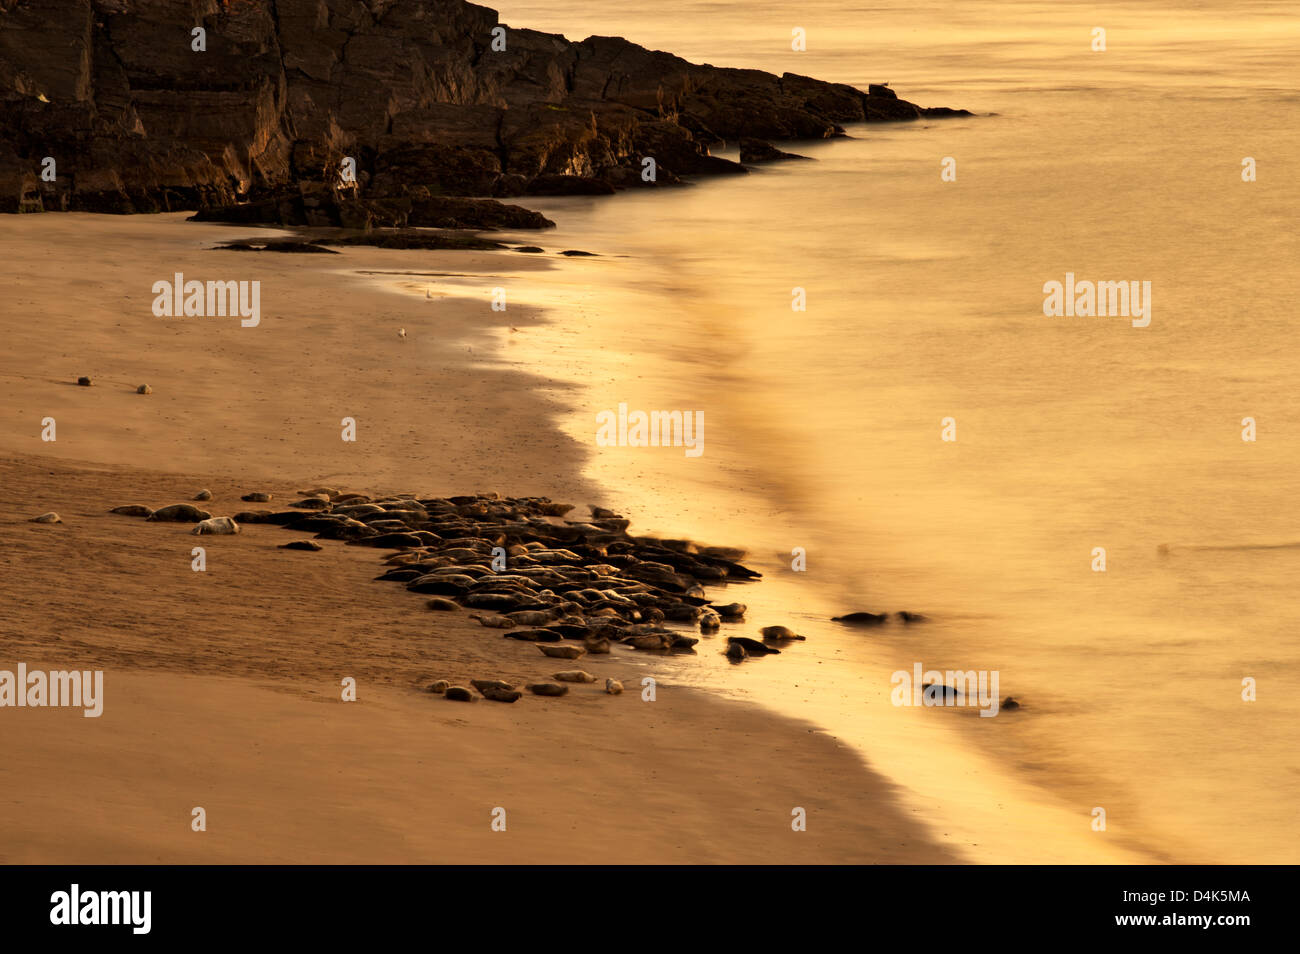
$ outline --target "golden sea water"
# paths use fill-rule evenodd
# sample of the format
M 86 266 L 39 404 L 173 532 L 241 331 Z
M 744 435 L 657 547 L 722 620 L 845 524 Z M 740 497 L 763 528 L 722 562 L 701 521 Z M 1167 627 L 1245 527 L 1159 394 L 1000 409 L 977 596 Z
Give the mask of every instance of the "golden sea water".
M 639 9 L 611 0 L 504 0 L 502 22 L 570 35 L 614 34 L 700 62 L 794 72 L 857 85 L 887 81 L 907 100 L 971 109 L 976 118 L 851 127 L 852 138 L 785 146 L 813 158 L 680 188 L 627 193 L 615 198 L 523 200 L 558 221 L 559 231 L 520 240 L 600 254 L 509 279 L 510 295 L 550 306 L 550 325 L 502 338 L 501 355 L 547 375 L 573 410 L 558 423 L 591 448 L 584 465 L 640 530 L 746 545 L 769 583 L 726 593 L 753 606 L 744 634 L 781 622 L 811 637 L 779 656 L 728 667 L 713 641 L 673 678 L 758 699 L 831 730 L 897 783 L 900 797 L 942 837 L 978 860 L 1293 862 L 1300 719 L 1300 525 L 1295 506 L 1300 459 L 1294 290 L 1300 283 L 1300 133 L 1294 123 L 1300 12 L 1290 3 L 1142 4 L 995 2 L 920 4 L 665 2 Z M 890 706 L 890 673 L 919 663 L 933 670 L 992 670 L 1025 708 L 982 719 L 970 711 Z M 704 411 L 704 456 L 690 459 L 680 449 L 596 447 L 596 414 L 623 402 L 635 409 Z M 1043 285 L 1070 272 L 1080 279 L 1151 282 L 1152 323 L 1141 329 L 1120 318 L 1043 317 Z M 830 614 L 864 609 L 926 612 L 932 623 L 852 632 L 825 621 Z M 806 28 L 808 52 L 790 51 L 791 28 Z M 1242 181 L 1242 158 L 1257 160 L 1258 182 Z M 791 311 L 792 288 L 806 289 L 807 311 Z M 807 551 L 807 572 L 791 570 L 793 548 Z M 940 180 L 943 158 L 956 160 L 956 182 Z M 1242 441 L 1243 417 L 1256 420 L 1257 441 Z M 942 419 L 955 419 L 957 440 L 941 441 Z M 1094 27 L 1106 29 L 1106 51 L 1092 50 Z M 1094 808 L 1106 809 L 1107 831 L 1093 831 Z M 1105 548 L 1106 572 L 1094 571 L 1094 548 Z M 1257 700 L 1242 699 L 1245 679 L 1256 680 Z

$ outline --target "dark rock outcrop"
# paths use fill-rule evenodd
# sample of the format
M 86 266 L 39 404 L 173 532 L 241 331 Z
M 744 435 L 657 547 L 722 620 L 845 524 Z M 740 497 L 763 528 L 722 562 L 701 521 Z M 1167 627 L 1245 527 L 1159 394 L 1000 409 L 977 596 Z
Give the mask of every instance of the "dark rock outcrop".
M 965 114 L 961 111 L 919 108 L 881 86 L 862 91 L 801 76 L 698 65 L 615 38 L 593 36 L 580 42 L 525 29 L 505 29 L 502 50 L 496 12 L 461 0 L 0 0 L 0 212 L 67 210 L 126 213 L 203 208 L 205 218 L 358 228 L 404 226 L 538 228 L 551 223 L 520 207 L 459 197 L 584 194 L 675 183 L 683 177 L 745 170 L 708 152 L 722 140 L 822 138 L 840 134 L 847 123 Z

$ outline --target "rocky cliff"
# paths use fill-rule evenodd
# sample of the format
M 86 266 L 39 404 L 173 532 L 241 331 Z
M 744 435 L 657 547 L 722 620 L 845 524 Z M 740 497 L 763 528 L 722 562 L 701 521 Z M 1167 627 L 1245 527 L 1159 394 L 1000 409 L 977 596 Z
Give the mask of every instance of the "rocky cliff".
M 724 140 L 819 138 L 841 134 L 844 123 L 951 115 L 956 110 L 924 110 L 875 85 L 866 92 L 801 76 L 698 65 L 609 36 L 581 40 L 500 25 L 495 11 L 460 0 L 0 0 L 0 211 L 75 210 L 124 213 L 204 208 L 211 217 L 353 225 L 538 225 L 546 220 L 515 206 L 448 198 L 593 193 L 675 183 L 683 176 L 744 171 L 744 167 L 708 153 Z

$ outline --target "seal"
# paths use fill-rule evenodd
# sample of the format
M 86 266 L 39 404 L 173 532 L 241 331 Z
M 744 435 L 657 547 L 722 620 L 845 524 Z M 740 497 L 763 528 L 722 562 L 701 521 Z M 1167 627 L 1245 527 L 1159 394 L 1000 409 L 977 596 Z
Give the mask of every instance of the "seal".
M 189 504 L 175 504 L 155 511 L 147 518 L 149 521 L 198 523 L 211 518 L 212 513 L 196 508 Z
M 507 617 L 495 614 L 475 614 L 469 614 L 468 618 L 476 620 L 483 626 L 490 628 L 505 629 L 511 628 L 515 625 L 514 621 Z
M 761 634 L 765 640 L 774 641 L 783 641 L 804 640 L 807 638 L 797 634 L 792 630 L 784 626 L 769 626 L 764 627 L 760 630 Z
M 744 661 L 748 655 L 744 647 L 740 644 L 732 641 L 728 646 L 725 655 L 734 662 Z
M 470 702 L 476 701 L 476 697 L 467 688 L 459 686 L 450 686 L 445 690 L 444 694 L 446 698 L 453 701 Z
M 918 623 L 928 621 L 928 617 L 921 614 L 907 611 L 899 611 L 896 615 L 899 621 L 907 624 Z
M 654 633 L 627 637 L 623 642 L 639 650 L 660 650 L 670 648 L 673 642 L 673 637 L 669 634 Z
M 548 612 L 530 610 L 528 611 L 517 611 L 507 614 L 516 624 L 533 627 L 543 626 L 552 621 L 552 614 Z
M 152 388 L 147 384 L 142 384 L 137 387 L 136 392 L 137 394 L 146 395 L 152 395 Z
M 271 493 L 263 492 L 251 492 L 241 496 L 241 500 L 247 502 L 268 502 L 272 500 L 273 496 Z
M 455 611 L 459 610 L 459 606 L 454 601 L 440 597 L 435 597 L 428 600 L 426 604 L 427 608 L 431 610 L 442 611 Z
M 321 545 L 313 541 L 305 540 L 297 540 L 279 546 L 280 549 L 310 551 L 319 551 L 323 549 Z
M 586 683 L 594 683 L 597 677 L 582 670 L 569 670 L 558 672 L 553 674 L 553 678 L 561 682 Z
M 780 650 L 768 646 L 761 642 L 746 637 L 728 636 L 729 645 L 740 645 L 748 655 L 756 656 L 770 654 L 779 654 Z
M 200 521 L 191 531 L 191 535 L 231 535 L 240 533 L 241 529 L 238 523 L 228 516 L 223 516 Z
M 497 687 L 491 687 L 481 691 L 486 699 L 504 703 L 512 703 L 518 700 L 523 695 L 520 691 L 513 689 L 504 689 Z
M 614 695 L 621 694 L 624 687 L 620 681 L 607 677 L 605 685 L 605 691 L 607 694 Z
M 514 690 L 513 684 L 500 680 L 490 680 L 476 679 L 471 681 L 471 685 L 481 693 L 485 693 L 487 689 Z
M 1001 709 L 1010 710 L 1018 709 L 1022 706 L 1017 700 L 1012 697 L 1008 696 L 1001 702 Z
M 77 383 L 79 386 L 83 386 L 87 387 L 92 386 L 92 379 L 88 376 L 82 376 L 78 378 Z
M 611 641 L 605 637 L 598 637 L 588 636 L 584 641 L 584 647 L 589 654 L 609 654 L 611 651 Z
M 208 501 L 212 499 L 213 495 L 211 491 L 206 489 L 202 489 L 197 493 L 193 499 L 196 501 Z
M 557 658 L 574 660 L 579 658 L 585 654 L 585 650 L 581 648 L 572 646 L 538 645 L 538 649 L 545 655 L 552 658 Z
M 55 512 L 51 511 L 42 514 L 36 517 L 31 518 L 30 522 L 45 524 L 51 524 L 62 523 L 60 516 Z
M 875 614 L 868 612 L 854 612 L 843 616 L 833 617 L 832 621 L 848 625 L 869 626 L 882 624 L 888 619 L 887 614 Z
M 505 638 L 540 643 L 547 643 L 558 642 L 563 638 L 560 633 L 547 629 L 524 629 L 505 633 Z
M 556 697 L 565 695 L 568 691 L 568 686 L 554 683 L 540 683 L 538 684 L 529 684 L 525 688 L 536 695 Z
M 110 509 L 110 513 L 135 517 L 148 517 L 153 513 L 153 509 L 140 505 L 126 505 Z
M 739 603 L 732 603 L 730 604 L 718 605 L 714 604 L 711 608 L 725 621 L 742 621 L 747 610 L 747 606 Z
M 450 686 L 450 683 L 446 680 L 437 680 L 429 685 L 427 688 L 428 691 L 435 694 L 444 694 Z

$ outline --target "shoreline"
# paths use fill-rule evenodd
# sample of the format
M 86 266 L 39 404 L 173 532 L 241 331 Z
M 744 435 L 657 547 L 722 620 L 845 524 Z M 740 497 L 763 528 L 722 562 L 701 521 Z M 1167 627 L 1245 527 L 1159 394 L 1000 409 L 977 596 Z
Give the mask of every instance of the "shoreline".
M 655 719 L 638 718 L 636 693 L 610 698 L 595 690 L 508 708 L 481 701 L 467 712 L 411 688 L 430 678 L 492 676 L 501 670 L 499 642 L 472 622 L 437 620 L 413 594 L 404 602 L 388 583 L 371 582 L 382 568 L 377 550 L 339 545 L 327 554 L 277 550 L 277 529 L 250 525 L 237 537 L 207 538 L 208 572 L 191 571 L 189 526 L 147 524 L 105 512 L 125 502 L 165 505 L 189 499 L 203 485 L 232 513 L 241 492 L 268 487 L 285 494 L 309 478 L 353 486 L 456 492 L 472 487 L 600 502 L 574 467 L 557 468 L 582 450 L 539 424 L 558 412 L 532 395 L 529 376 L 476 362 L 465 372 L 457 342 L 523 319 L 528 309 L 475 315 L 465 302 L 429 308 L 412 296 L 378 296 L 356 271 L 429 267 L 429 254 L 362 249 L 321 265 L 284 256 L 206 257 L 200 243 L 235 237 L 229 226 L 182 225 L 177 216 L 126 219 L 70 214 L 29 219 L 0 242 L 16 274 L 10 353 L 0 367 L 2 476 L 7 489 L 0 520 L 15 543 L 0 554 L 10 614 L 1 626 L 7 658 L 33 666 L 106 668 L 106 712 L 92 731 L 70 732 L 62 711 L 22 709 L 25 731 L 5 733 L 0 763 L 32 777 L 89 771 L 106 806 L 76 820 L 86 853 L 53 847 L 79 795 L 34 797 L 5 809 L 8 830 L 31 832 L 30 841 L 9 843 L 5 860 L 71 861 L 186 858 L 189 805 L 176 815 L 174 833 L 136 826 L 147 854 L 126 851 L 121 814 L 138 819 L 151 795 L 150 752 L 209 748 L 220 758 L 249 744 L 287 745 L 273 726 L 292 718 L 312 744 L 324 744 L 339 727 L 307 718 L 310 691 L 332 692 L 343 670 L 395 706 L 391 721 L 372 728 L 407 740 L 365 768 L 376 782 L 400 786 L 423 753 L 425 716 L 474 740 L 447 756 L 464 768 L 465 789 L 492 801 L 477 776 L 499 748 L 599 775 L 611 809 L 598 831 L 578 839 L 563 811 L 539 832 L 531 861 L 591 859 L 578 848 L 608 859 L 609 832 L 633 839 L 629 861 L 686 861 L 708 844 L 710 861 L 930 862 L 955 860 L 894 804 L 892 784 L 871 772 L 856 753 L 800 722 L 662 682 Z M 151 281 L 179 270 L 199 274 L 234 271 L 293 292 L 278 309 L 267 294 L 260 328 L 158 320 L 149 311 Z M 278 409 L 314 408 L 342 387 L 359 421 L 424 417 L 422 440 L 407 439 L 409 452 L 355 462 L 274 419 Z M 329 780 L 233 759 L 225 763 L 243 797 L 261 800 L 265 826 L 223 857 L 241 860 L 298 858 L 305 841 L 278 836 L 285 818 L 304 814 L 290 793 L 314 790 Z M 458 408 L 414 388 L 364 375 L 425 335 L 437 342 L 421 355 L 428 364 L 457 369 Z M 789 806 L 772 802 L 783 788 L 794 805 L 817 799 L 808 839 L 791 845 Z M 458 253 L 434 258 L 435 268 L 491 273 L 500 259 Z M 340 850 L 328 860 L 431 860 L 403 852 L 395 835 L 385 853 Z M 409 823 L 408 804 L 371 791 L 371 812 L 394 811 L 393 830 Z M 771 811 L 773 822 L 753 839 L 737 836 L 749 815 Z M 114 720 L 116 683 L 127 686 L 123 732 L 102 733 Z M 484 846 L 469 827 L 452 856 L 470 861 Z M 651 825 L 636 807 L 650 785 L 663 808 Z M 588 758 L 573 747 L 574 730 L 608 741 Z M 569 783 L 538 767 L 538 791 L 567 791 Z M 56 443 L 40 442 L 40 421 L 49 415 L 59 422 Z M 62 526 L 26 522 L 45 509 L 61 513 Z M 524 719 L 529 731 L 503 735 L 501 720 Z M 251 435 L 262 437 L 254 453 L 231 450 Z M 44 311 L 40 325 L 22 321 L 23 306 Z M 80 352 L 50 351 L 49 340 L 77 343 Z M 541 713 L 547 704 L 581 702 L 562 713 Z M 420 331 L 404 343 L 387 325 Z M 213 711 L 242 713 L 235 724 L 216 720 Z M 439 451 L 457 442 L 479 444 L 458 454 Z M 337 816 L 317 833 L 347 831 Z M 666 825 L 681 826 L 680 840 L 661 838 Z M 91 374 L 93 388 L 76 388 L 78 374 Z M 142 470 L 140 461 L 166 462 L 165 469 Z M 94 248 L 114 250 L 89 267 Z M 512 268 L 537 267 L 521 255 Z M 812 833 L 833 818 L 826 838 Z M 241 427 L 220 425 L 234 413 Z

